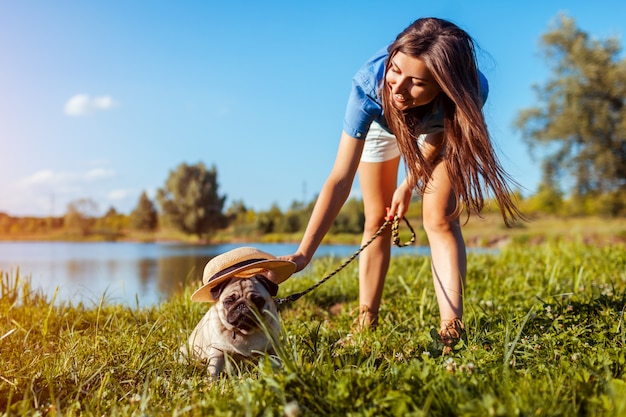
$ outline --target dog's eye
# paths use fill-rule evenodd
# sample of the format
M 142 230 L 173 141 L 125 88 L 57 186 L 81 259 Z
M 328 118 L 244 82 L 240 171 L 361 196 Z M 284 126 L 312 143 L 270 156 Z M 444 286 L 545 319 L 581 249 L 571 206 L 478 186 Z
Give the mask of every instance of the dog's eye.
M 265 306 L 265 298 L 264 298 L 261 296 L 252 295 L 251 300 L 256 307 L 260 310 L 261 308 Z
M 223 305 L 227 307 L 235 303 L 236 299 L 236 297 L 234 297 L 230 296 L 232 297 L 227 297 L 227 298 L 223 300 Z

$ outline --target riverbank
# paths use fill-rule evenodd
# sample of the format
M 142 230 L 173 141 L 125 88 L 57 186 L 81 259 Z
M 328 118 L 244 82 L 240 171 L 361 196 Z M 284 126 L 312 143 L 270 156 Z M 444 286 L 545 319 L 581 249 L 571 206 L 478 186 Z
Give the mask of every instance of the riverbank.
M 498 213 L 488 213 L 482 218 L 472 217 L 462 227 L 464 237 L 468 247 L 477 248 L 501 248 L 511 243 L 517 243 L 531 245 L 536 245 L 548 242 L 563 241 L 578 241 L 590 244 L 601 245 L 626 244 L 626 218 L 605 218 L 593 216 L 583 217 L 553 217 L 545 216 L 532 218 L 527 222 L 519 222 L 510 228 L 506 227 Z M 260 241 L 268 243 L 299 243 L 302 234 L 271 234 L 260 236 L 250 240 L 243 236 L 237 236 L 226 230 L 217 232 L 212 239 L 212 243 L 243 243 L 251 241 Z M 337 235 L 329 234 L 324 238 L 323 243 L 328 244 L 337 244 L 356 245 L 360 244 L 362 236 L 358 234 L 345 234 Z M 428 240 L 420 218 L 408 218 L 409 222 L 416 234 L 416 246 L 428 246 Z M 410 237 L 410 231 L 404 222 L 399 223 L 400 240 L 405 243 Z M 188 238 L 187 242 L 195 242 L 194 238 Z M 157 234 L 155 238 L 160 239 Z
M 601 245 L 621 243 L 626 243 L 626 218 L 580 217 L 551 217 L 545 216 L 534 218 L 527 222 L 520 222 L 510 229 L 506 227 L 498 213 L 487 213 L 483 218 L 473 217 L 462 227 L 467 247 L 484 248 L 501 248 L 512 242 L 534 245 L 558 240 L 579 241 Z M 231 229 L 217 231 L 209 241 L 201 241 L 195 236 L 186 235 L 174 230 L 162 229 L 152 233 L 146 233 L 134 231 L 124 231 L 116 235 L 105 235 L 95 234 L 90 236 L 70 235 L 58 231 L 54 233 L 39 232 L 15 234 L 0 234 L 0 241 L 118 241 L 141 242 L 167 242 L 193 244 L 208 244 L 259 242 L 272 243 L 298 243 L 303 233 L 285 234 L 280 233 L 245 235 L 237 234 Z M 335 244 L 358 245 L 361 240 L 361 234 L 345 234 L 337 235 L 329 234 L 324 239 L 324 244 Z M 427 246 L 428 242 L 419 218 L 408 218 L 416 233 L 416 245 Z M 405 224 L 400 222 L 400 236 L 402 241 L 406 241 L 411 236 Z

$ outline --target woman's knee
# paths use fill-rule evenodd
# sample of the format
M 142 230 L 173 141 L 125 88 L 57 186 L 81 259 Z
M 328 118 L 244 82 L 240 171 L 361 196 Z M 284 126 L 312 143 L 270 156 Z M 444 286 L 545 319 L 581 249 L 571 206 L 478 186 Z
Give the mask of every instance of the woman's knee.
M 444 233 L 448 233 L 455 229 L 459 227 L 458 218 L 452 218 L 448 216 L 443 212 L 428 212 L 424 211 L 423 218 L 423 225 L 424 229 L 428 235 Z
M 364 229 L 364 233 L 370 235 L 377 232 L 384 223 L 385 221 L 384 212 L 378 213 L 371 213 L 365 212 Z

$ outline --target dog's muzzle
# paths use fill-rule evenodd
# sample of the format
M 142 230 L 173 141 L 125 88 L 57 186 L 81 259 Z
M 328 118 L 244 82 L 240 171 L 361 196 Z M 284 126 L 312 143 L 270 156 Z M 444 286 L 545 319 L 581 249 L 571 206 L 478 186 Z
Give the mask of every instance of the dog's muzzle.
M 249 330 L 254 327 L 258 327 L 258 321 L 253 311 L 254 307 L 260 314 L 265 304 L 263 297 L 253 295 L 250 300 L 243 299 L 237 302 L 229 308 L 226 318 L 227 318 L 228 323 L 242 330 Z

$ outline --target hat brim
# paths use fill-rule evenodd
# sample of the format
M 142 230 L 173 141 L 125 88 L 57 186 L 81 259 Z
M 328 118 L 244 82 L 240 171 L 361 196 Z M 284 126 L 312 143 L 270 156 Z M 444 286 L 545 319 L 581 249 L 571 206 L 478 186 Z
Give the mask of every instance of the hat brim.
M 295 272 L 296 266 L 295 262 L 278 259 L 270 259 L 268 260 L 262 260 L 244 266 L 229 272 L 214 279 L 205 284 L 192 294 L 191 300 L 195 302 L 212 302 L 216 301 L 212 296 L 211 289 L 223 282 L 234 277 L 241 278 L 248 278 L 265 270 L 270 270 L 274 272 L 270 280 L 278 285 L 283 282 Z

